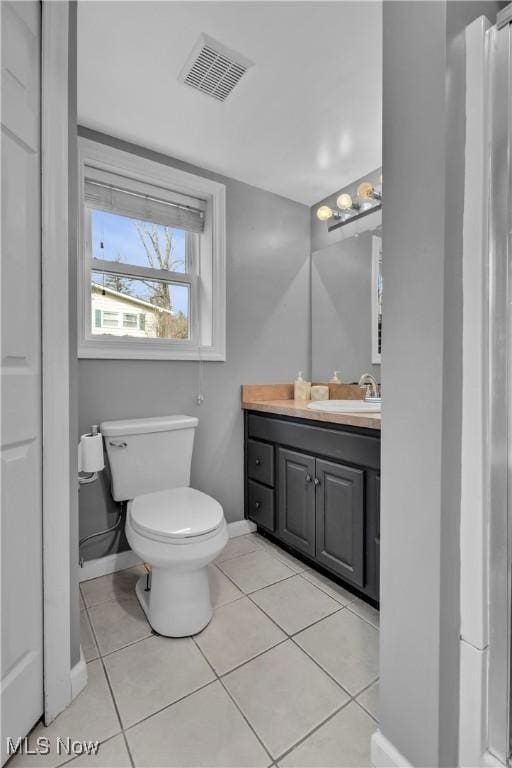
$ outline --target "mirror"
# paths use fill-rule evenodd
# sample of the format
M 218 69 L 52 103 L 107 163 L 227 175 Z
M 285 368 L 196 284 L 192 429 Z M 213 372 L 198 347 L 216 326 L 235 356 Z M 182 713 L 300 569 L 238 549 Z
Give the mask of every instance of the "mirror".
M 312 253 L 312 381 L 329 381 L 335 370 L 339 371 L 343 382 L 357 382 L 362 373 L 369 372 L 380 382 L 382 315 L 382 238 L 380 222 L 373 228 L 350 235 L 320 250 Z

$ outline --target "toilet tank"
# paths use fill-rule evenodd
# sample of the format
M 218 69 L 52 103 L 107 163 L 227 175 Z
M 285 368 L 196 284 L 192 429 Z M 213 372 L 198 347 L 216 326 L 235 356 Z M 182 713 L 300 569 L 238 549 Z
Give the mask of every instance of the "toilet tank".
M 189 486 L 191 462 L 195 429 L 198 423 L 198 418 L 182 415 L 155 417 L 103 422 L 100 428 L 103 435 L 110 466 L 112 495 L 115 501 L 123 501 L 132 499 L 139 495 L 167 489 Z

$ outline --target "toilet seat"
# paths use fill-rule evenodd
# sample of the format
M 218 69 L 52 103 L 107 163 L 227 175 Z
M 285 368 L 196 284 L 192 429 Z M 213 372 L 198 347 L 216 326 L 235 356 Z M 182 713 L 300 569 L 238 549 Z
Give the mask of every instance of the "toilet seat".
M 131 501 L 128 508 L 131 526 L 141 535 L 159 541 L 175 544 L 186 543 L 203 538 L 208 538 L 216 533 L 224 523 L 223 509 L 215 499 L 195 489 L 188 487 L 181 487 L 140 495 Z

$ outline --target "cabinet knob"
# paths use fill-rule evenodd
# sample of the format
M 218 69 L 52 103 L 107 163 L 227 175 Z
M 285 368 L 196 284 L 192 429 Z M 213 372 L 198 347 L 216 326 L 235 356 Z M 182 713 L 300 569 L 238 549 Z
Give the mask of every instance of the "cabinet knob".
M 258 511 L 261 507 L 261 502 L 257 501 L 255 503 L 255 507 Z
M 310 474 L 307 474 L 305 479 L 306 483 L 310 483 L 312 480 L 312 478 Z
M 260 458 L 256 458 L 255 461 L 255 463 L 258 467 L 262 462 L 262 460 Z
M 319 479 L 315 477 L 314 482 L 315 486 L 319 486 L 320 485 L 320 481 Z

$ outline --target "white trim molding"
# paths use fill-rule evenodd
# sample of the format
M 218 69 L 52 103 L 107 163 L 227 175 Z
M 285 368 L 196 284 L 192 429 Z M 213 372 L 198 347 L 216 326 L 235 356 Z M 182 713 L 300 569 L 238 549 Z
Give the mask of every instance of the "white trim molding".
M 81 582 L 119 571 L 142 564 L 142 560 L 137 554 L 130 549 L 88 561 L 85 561 L 80 569 L 79 578 Z
M 87 684 L 87 665 L 83 653 L 82 648 L 80 648 L 80 660 L 71 668 L 71 698 L 73 700 L 80 694 Z
M 371 737 L 371 760 L 373 768 L 412 768 L 412 764 L 400 753 L 388 739 L 384 736 L 380 730 L 376 730 Z
M 143 359 L 225 361 L 226 357 L 226 192 L 224 184 L 82 137 L 79 141 L 79 214 L 78 319 L 78 357 L 104 359 Z M 189 321 L 192 332 L 191 340 L 174 340 L 91 334 L 90 281 L 92 258 L 86 247 L 86 235 L 85 176 L 87 167 L 93 173 L 113 174 L 126 179 L 127 183 L 175 193 L 204 201 L 206 206 L 204 232 L 199 235 L 200 241 L 196 268 L 197 286 L 189 306 Z M 165 275 L 172 282 L 172 272 Z
M 69 366 L 68 209 L 68 126 L 69 122 L 68 105 L 69 3 L 44 1 L 42 5 L 42 81 L 41 85 L 42 211 L 42 392 L 43 414 L 43 544 L 44 658 L 44 720 L 47 725 L 70 704 L 72 693 L 70 658 L 70 503 L 72 478 L 63 457 L 70 457 L 69 386 L 70 381 Z
M 84 562 L 83 566 L 80 570 L 79 580 L 82 582 L 142 564 L 142 560 L 131 550 L 127 550 L 122 552 L 109 555 L 96 559 Z M 227 524 L 229 537 L 232 538 L 248 534 L 256 531 L 256 525 L 247 519 L 233 522 Z

